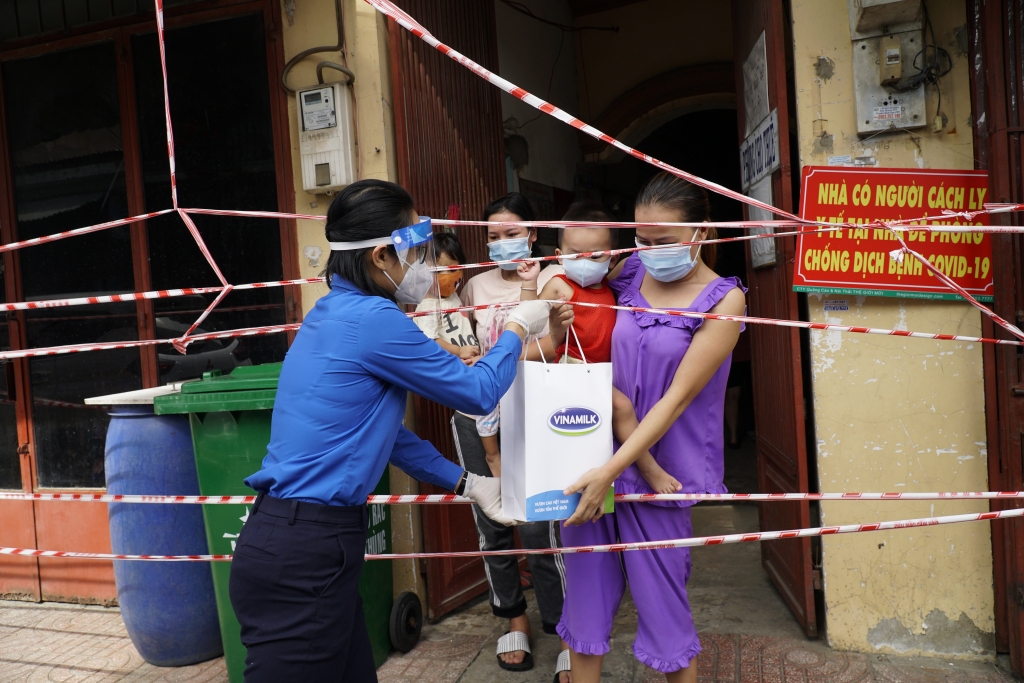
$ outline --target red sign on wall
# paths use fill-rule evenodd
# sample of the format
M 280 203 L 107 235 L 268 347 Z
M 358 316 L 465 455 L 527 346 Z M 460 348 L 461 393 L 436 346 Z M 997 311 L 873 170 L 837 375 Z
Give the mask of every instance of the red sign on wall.
M 907 245 L 981 301 L 992 301 L 991 234 L 970 232 L 970 225 L 990 225 L 988 214 L 979 215 L 968 223 L 962 218 L 941 218 L 943 210 L 965 211 L 980 210 L 988 199 L 988 177 L 985 171 L 899 169 L 864 169 L 832 167 L 807 167 L 803 168 L 800 217 L 816 221 L 867 224 L 872 222 L 931 217 L 926 221 L 915 221 L 907 225 L 903 236 Z M 937 299 L 960 299 L 913 257 L 904 257 L 902 264 L 889 255 L 900 246 L 892 232 L 882 227 L 847 228 L 799 236 L 793 290 L 803 292 Z M 963 231 L 929 232 L 913 229 L 921 225 L 963 226 Z

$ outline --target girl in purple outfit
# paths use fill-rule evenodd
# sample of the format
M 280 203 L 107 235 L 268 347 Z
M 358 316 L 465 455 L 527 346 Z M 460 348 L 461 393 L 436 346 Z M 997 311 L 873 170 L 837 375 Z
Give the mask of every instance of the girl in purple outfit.
M 723 414 L 731 352 L 743 327 L 738 323 L 619 311 L 612 339 L 613 383 L 632 405 L 617 405 L 614 423 L 617 451 L 607 465 L 589 471 L 565 493 L 583 492 L 580 504 L 561 532 L 565 546 L 676 539 L 692 536 L 690 502 L 617 504 L 614 514 L 601 516 L 604 494 L 614 481 L 616 493 L 654 493 L 633 462 L 648 449 L 659 465 L 682 484 L 682 492 L 724 493 Z M 691 566 L 689 549 L 565 555 L 567 591 L 558 633 L 570 646 L 573 683 L 598 683 L 603 655 L 608 652 L 612 624 L 628 580 L 640 620 L 633 652 L 641 662 L 666 674 L 669 683 L 697 683 L 697 667 L 691 665 L 701 650 L 686 591 Z M 611 283 L 621 305 L 742 315 L 745 309 L 744 289 L 738 278 L 721 278 L 713 272 L 715 245 L 698 245 L 638 252 L 623 262 Z M 710 208 L 705 190 L 664 172 L 649 180 L 636 200 L 636 222 L 707 222 Z M 700 241 L 715 238 L 714 228 L 637 228 L 638 246 Z M 572 318 L 571 307 L 564 306 L 552 311 L 551 325 L 567 325 Z

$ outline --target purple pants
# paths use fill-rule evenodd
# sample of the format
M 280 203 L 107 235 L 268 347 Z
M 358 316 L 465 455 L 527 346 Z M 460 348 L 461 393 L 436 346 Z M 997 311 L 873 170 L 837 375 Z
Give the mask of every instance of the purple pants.
M 615 616 L 628 581 L 638 613 L 638 634 L 632 650 L 639 661 L 663 673 L 673 672 L 689 665 L 701 651 L 686 591 L 691 565 L 689 548 L 630 551 L 621 553 L 564 554 L 566 573 L 566 597 L 557 633 L 579 654 L 602 655 L 610 651 L 609 640 Z M 664 507 L 639 503 L 616 505 L 614 514 L 605 515 L 596 522 L 561 529 L 563 546 L 572 546 L 666 540 L 692 536 L 690 507 Z

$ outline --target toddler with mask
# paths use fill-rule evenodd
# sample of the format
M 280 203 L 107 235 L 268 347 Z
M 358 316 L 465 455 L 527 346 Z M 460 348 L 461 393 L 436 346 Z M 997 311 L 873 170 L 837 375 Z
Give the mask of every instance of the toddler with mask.
M 618 257 L 606 253 L 616 247 L 612 229 L 582 227 L 561 229 L 559 233 L 559 248 L 555 251 L 558 256 L 595 252 L 605 252 L 594 256 L 560 260 L 565 272 L 551 278 L 538 294 L 523 286 L 521 300 L 535 299 L 616 305 L 616 296 L 606 281 L 609 270 L 615 267 Z M 553 313 L 550 325 L 550 336 L 540 342 L 546 356 L 562 363 L 607 362 L 611 361 L 612 333 L 616 320 L 616 310 L 609 308 L 580 306 L 573 308 L 568 317 L 557 318 Z M 637 467 L 652 489 L 660 493 L 674 493 L 680 490 L 681 484 L 657 464 L 650 452 L 636 460 Z M 562 221 L 612 222 L 616 220 L 598 204 L 590 202 L 577 202 L 570 207 Z M 635 421 L 635 413 L 629 399 L 617 389 L 613 389 L 613 420 Z M 519 276 L 527 281 L 537 279 L 540 266 L 535 262 L 519 266 Z M 575 336 L 568 330 L 571 323 Z
M 472 365 L 481 356 L 479 344 L 468 317 L 462 312 L 436 314 L 412 318 L 426 335 L 436 341 L 442 348 L 463 360 L 468 365 Z M 439 272 L 437 276 L 440 298 L 425 298 L 416 308 L 416 312 L 458 308 L 463 305 L 456 290 L 463 276 L 463 270 Z M 439 232 L 434 235 L 435 260 L 438 266 L 463 265 L 466 259 L 457 237 L 453 233 Z

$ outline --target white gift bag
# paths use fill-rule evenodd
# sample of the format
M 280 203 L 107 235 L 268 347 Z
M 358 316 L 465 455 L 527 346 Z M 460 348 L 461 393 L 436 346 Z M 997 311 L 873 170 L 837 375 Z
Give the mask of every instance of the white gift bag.
M 517 520 L 529 522 L 567 519 L 574 513 L 581 494 L 564 495 L 563 490 L 575 482 L 588 470 L 605 464 L 613 455 L 612 430 L 612 363 L 585 363 L 580 364 L 561 364 L 519 361 L 516 380 L 500 402 L 501 436 L 501 480 L 503 514 Z M 606 499 L 605 512 L 612 512 L 612 490 Z

